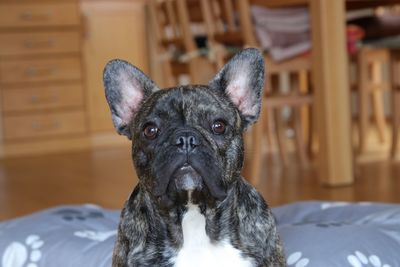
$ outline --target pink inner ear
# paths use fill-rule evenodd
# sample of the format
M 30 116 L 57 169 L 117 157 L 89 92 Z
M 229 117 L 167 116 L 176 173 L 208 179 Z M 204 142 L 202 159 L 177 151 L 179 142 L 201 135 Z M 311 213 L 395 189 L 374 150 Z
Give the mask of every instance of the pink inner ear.
M 130 93 L 130 98 L 125 98 L 121 103 L 121 119 L 126 123 L 130 121 L 137 112 L 140 104 L 143 99 L 143 93 L 137 92 L 133 93 L 135 94 Z
M 143 101 L 144 95 L 143 91 L 140 89 L 140 85 L 136 80 L 135 82 L 131 81 L 129 83 L 127 79 L 123 85 L 123 89 L 121 92 L 121 97 L 122 99 L 118 106 L 118 113 L 123 122 L 126 124 L 132 119 L 138 110 L 142 101 Z
M 254 115 L 256 106 L 255 108 L 253 105 L 254 95 L 253 97 L 251 89 L 248 89 L 246 85 L 244 83 L 240 84 L 241 83 L 235 83 L 237 84 L 232 84 L 227 87 L 227 92 L 231 100 L 236 106 L 243 115 Z

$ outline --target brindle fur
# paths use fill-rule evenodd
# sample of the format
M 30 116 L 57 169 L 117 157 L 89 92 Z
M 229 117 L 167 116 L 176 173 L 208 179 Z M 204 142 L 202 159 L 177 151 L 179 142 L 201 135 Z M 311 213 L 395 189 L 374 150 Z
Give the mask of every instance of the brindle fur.
M 193 166 L 203 179 L 201 189 L 193 192 L 192 202 L 199 205 L 201 212 L 206 217 L 206 233 L 212 242 L 227 240 L 246 257 L 251 258 L 255 266 L 285 266 L 284 253 L 271 212 L 261 195 L 240 175 L 243 163 L 243 131 L 257 119 L 260 111 L 264 74 L 264 63 L 258 51 L 254 49 L 246 49 L 233 58 L 216 76 L 208 86 L 197 85 L 185 86 L 159 90 L 154 83 L 139 70 L 128 63 L 120 60 L 114 60 L 106 66 L 104 77 L 107 98 L 112 112 L 114 124 L 118 132 L 132 139 L 132 157 L 139 178 L 139 182 L 122 210 L 113 257 L 113 267 L 132 266 L 173 266 L 174 260 L 183 244 L 183 238 L 181 221 L 186 210 L 187 194 L 172 184 L 175 170 L 186 162 Z M 181 131 L 187 131 L 196 136 L 201 144 L 189 155 L 177 151 L 174 141 Z M 233 80 L 242 74 L 247 76 L 247 90 L 243 99 L 237 101 L 227 90 Z M 147 140 L 143 135 L 143 129 L 149 121 L 156 123 L 161 130 L 156 140 Z M 215 135 L 210 130 L 211 123 L 217 119 L 223 119 L 226 123 L 227 129 L 224 135 Z M 140 101 L 124 99 L 126 87 L 131 87 L 139 92 Z M 118 105 L 129 105 L 132 115 L 120 114 L 123 109 Z M 124 77 L 123 81 L 117 77 Z

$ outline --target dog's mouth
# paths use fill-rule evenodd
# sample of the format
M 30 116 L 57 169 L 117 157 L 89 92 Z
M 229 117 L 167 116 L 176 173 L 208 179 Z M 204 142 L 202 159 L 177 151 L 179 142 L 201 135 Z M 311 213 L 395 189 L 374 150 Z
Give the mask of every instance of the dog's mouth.
M 185 205 L 189 202 L 195 203 L 193 202 L 199 203 L 205 200 L 209 194 L 208 195 L 208 190 L 205 185 L 202 176 L 196 171 L 194 167 L 187 163 L 177 167 L 169 177 L 168 182 L 164 184 L 166 189 L 159 187 L 154 191 L 153 191 L 159 202 L 162 207 L 169 208 L 178 205 Z M 192 196 L 196 196 L 195 198 Z
M 208 154 L 203 150 L 189 156 L 182 153 L 172 153 L 156 162 L 154 170 L 154 174 L 151 186 L 152 194 L 157 198 L 161 205 L 167 206 L 185 204 L 188 200 L 188 192 L 191 192 L 194 200 L 198 203 L 221 201 L 227 196 L 227 189 L 222 180 L 223 171 L 216 158 L 214 161 L 212 155 Z
M 203 187 L 203 183 L 201 175 L 190 165 L 186 163 L 175 171 L 172 177 L 172 181 L 169 181 L 174 183 L 175 187 L 178 191 L 194 191 L 196 190 L 201 191 Z
M 215 185 L 210 181 L 214 181 L 218 180 L 210 175 L 208 177 L 202 168 L 198 169 L 196 164 L 185 163 L 182 165 L 178 165 L 164 184 L 164 187 L 155 187 L 153 192 L 161 206 L 168 208 L 177 205 L 185 205 L 189 202 L 197 204 L 204 203 L 202 204 L 213 205 L 217 200 L 222 201 L 226 196 L 226 191 L 220 186 Z

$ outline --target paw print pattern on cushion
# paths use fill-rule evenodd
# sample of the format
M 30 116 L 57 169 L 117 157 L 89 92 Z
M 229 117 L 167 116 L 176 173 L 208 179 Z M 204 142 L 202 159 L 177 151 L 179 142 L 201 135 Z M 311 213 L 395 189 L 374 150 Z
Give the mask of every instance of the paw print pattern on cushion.
M 355 253 L 348 256 L 347 259 L 351 266 L 354 267 L 391 267 L 390 265 L 386 264 L 382 264 L 382 263 L 381 259 L 377 256 L 375 255 L 371 255 L 368 257 L 359 251 L 356 251 Z
M 53 214 L 60 215 L 64 220 L 69 221 L 78 220 L 83 221 L 88 219 L 103 218 L 104 216 L 102 212 L 96 211 L 83 212 L 79 210 L 69 209 L 64 209 L 56 212 Z
M 287 264 L 288 266 L 301 267 L 307 267 L 310 262 L 311 261 L 307 258 L 302 258 L 302 256 L 303 256 L 301 252 L 293 252 L 287 259 Z
M 95 241 L 102 242 L 113 236 L 114 236 L 117 234 L 117 230 L 107 231 L 102 231 L 104 232 L 98 231 L 84 230 L 82 231 L 78 231 L 74 232 L 74 235 L 78 237 L 83 238 L 89 239 Z
M 45 244 L 38 235 L 29 235 L 26 239 L 24 244 L 17 242 L 12 242 L 6 249 L 2 257 L 2 267 L 38 267 L 38 263 L 42 257 L 42 252 L 41 254 L 40 248 Z
M 321 210 L 324 210 L 332 208 L 342 207 L 350 205 L 350 203 L 348 202 L 323 202 L 325 203 L 321 203 Z

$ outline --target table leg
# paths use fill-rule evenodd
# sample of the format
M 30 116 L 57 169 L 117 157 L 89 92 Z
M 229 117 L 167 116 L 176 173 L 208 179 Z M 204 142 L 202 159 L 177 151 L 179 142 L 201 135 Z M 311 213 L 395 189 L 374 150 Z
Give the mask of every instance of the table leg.
M 313 53 L 312 57 L 313 63 L 313 79 L 315 90 L 315 99 L 317 122 L 319 141 L 318 168 L 320 180 L 323 184 L 332 185 L 345 185 L 353 183 L 353 164 L 351 134 L 350 111 L 350 93 L 349 88 L 348 65 L 345 34 L 345 10 L 344 1 L 320 0 L 310 0 Z

